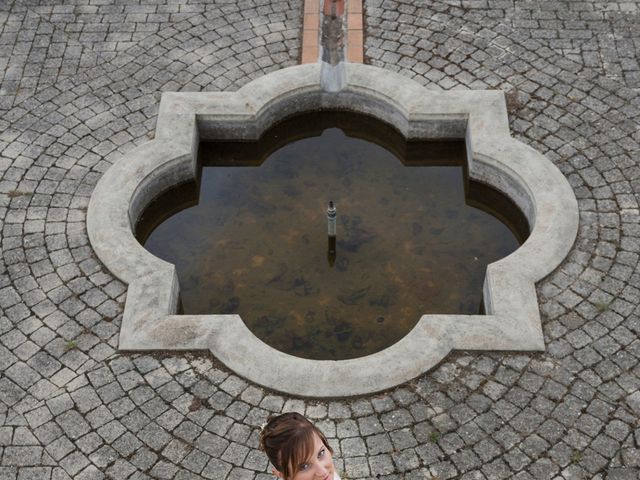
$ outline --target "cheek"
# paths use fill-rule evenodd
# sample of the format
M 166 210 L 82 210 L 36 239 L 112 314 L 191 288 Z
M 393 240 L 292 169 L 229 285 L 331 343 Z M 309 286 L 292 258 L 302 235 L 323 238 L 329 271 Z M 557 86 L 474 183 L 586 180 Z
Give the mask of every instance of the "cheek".
M 292 480 L 309 480 L 313 479 L 313 473 L 308 471 L 306 472 L 298 472 Z

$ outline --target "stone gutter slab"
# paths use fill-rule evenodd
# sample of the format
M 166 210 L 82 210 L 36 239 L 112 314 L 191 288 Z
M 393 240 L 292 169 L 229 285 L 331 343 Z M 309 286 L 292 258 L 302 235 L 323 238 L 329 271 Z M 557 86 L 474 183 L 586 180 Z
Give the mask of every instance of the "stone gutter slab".
M 305 0 L 303 11 L 302 46 L 301 64 L 314 63 L 320 60 L 320 40 L 323 16 L 330 15 L 335 8 L 335 14 L 341 16 L 345 20 L 346 52 L 346 61 L 353 63 L 364 63 L 364 13 L 362 0 Z

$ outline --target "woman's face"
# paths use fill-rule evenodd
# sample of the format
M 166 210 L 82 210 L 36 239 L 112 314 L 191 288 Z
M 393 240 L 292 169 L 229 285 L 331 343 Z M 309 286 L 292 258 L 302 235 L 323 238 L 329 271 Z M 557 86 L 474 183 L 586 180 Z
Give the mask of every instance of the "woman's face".
M 298 472 L 292 478 L 287 480 L 333 480 L 334 472 L 334 466 L 331 452 L 328 450 L 318 435 L 314 434 L 314 445 L 312 454 L 303 465 L 299 466 Z M 274 473 L 280 478 L 284 478 L 281 472 L 274 469 Z

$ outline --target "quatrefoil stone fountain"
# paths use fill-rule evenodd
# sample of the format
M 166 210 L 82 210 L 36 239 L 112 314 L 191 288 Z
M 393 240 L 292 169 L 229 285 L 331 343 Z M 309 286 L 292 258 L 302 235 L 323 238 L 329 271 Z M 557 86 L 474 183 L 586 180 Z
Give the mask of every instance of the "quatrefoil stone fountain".
M 560 171 L 540 153 L 510 136 L 505 99 L 501 91 L 456 90 L 444 91 L 429 89 L 392 72 L 365 65 L 345 64 L 345 85 L 336 93 L 322 89 L 319 64 L 306 64 L 277 71 L 256 80 L 235 92 L 164 93 L 161 100 L 155 138 L 133 150 L 109 168 L 94 190 L 88 210 L 88 232 L 93 249 L 106 267 L 128 287 L 119 340 L 120 351 L 184 351 L 207 350 L 235 373 L 262 386 L 293 395 L 312 397 L 339 397 L 359 395 L 385 390 L 413 379 L 438 364 L 451 350 L 542 351 L 545 347 L 535 286 L 561 264 L 575 241 L 578 227 L 578 208 L 573 191 Z M 469 177 L 505 193 L 522 211 L 529 222 L 530 236 L 515 252 L 487 266 L 483 291 L 484 315 L 423 315 L 412 330 L 398 342 L 378 353 L 347 360 L 308 360 L 285 354 L 263 343 L 248 330 L 239 315 L 178 315 L 180 288 L 174 266 L 152 255 L 136 240 L 133 228 L 145 207 L 166 190 L 197 178 L 197 151 L 201 141 L 254 141 L 269 127 L 296 114 L 325 110 L 353 112 L 370 116 L 394 126 L 409 140 L 465 139 Z

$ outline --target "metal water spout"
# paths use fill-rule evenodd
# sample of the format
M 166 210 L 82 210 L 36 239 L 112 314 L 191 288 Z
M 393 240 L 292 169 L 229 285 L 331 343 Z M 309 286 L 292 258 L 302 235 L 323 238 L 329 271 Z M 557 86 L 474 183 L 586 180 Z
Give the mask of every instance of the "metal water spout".
M 328 206 L 327 213 L 328 235 L 328 260 L 331 267 L 334 265 L 336 257 L 336 210 L 334 202 L 330 201 Z
M 320 49 L 321 49 L 321 62 L 320 83 L 324 91 L 329 92 L 338 92 L 346 85 L 345 54 L 345 30 L 346 26 L 345 17 L 345 0 L 323 0 Z

